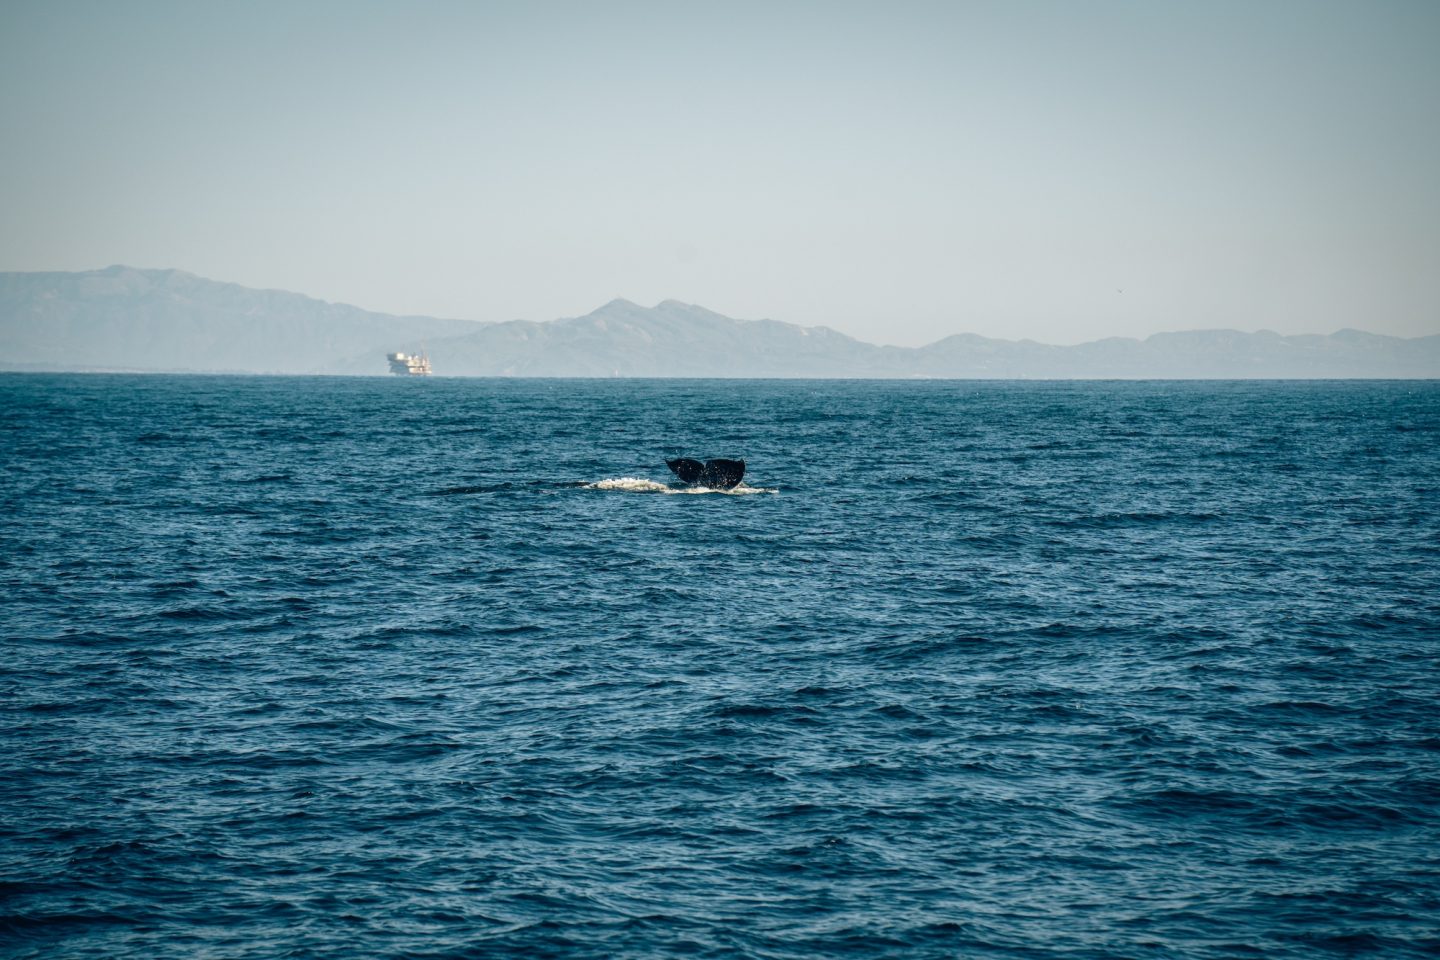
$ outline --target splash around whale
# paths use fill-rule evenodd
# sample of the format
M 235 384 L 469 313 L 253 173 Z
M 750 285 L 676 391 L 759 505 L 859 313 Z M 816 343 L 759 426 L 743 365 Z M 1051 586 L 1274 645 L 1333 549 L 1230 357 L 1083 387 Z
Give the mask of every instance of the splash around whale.
M 660 483 L 654 480 L 631 477 L 613 478 L 586 485 L 590 489 L 616 490 L 673 494 L 680 493 L 711 493 L 732 494 L 777 493 L 775 489 L 750 487 L 742 482 L 745 471 L 745 460 L 720 458 L 703 461 L 687 458 L 667 459 L 667 465 L 680 481 L 680 485 Z
M 673 495 L 709 495 L 723 497 L 754 495 L 775 495 L 779 493 L 778 488 L 752 487 L 744 483 L 728 490 L 692 485 L 662 483 L 651 479 L 635 477 L 615 477 L 584 484 L 584 489 L 614 492 Z

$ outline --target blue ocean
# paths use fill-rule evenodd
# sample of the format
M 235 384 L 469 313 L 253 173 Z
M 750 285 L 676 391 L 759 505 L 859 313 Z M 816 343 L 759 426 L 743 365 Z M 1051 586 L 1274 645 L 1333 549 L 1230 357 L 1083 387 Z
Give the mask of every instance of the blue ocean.
M 1440 930 L 1440 382 L 947 382 L 366 379 L 14 374 L 0 376 L 0 949 L 5 958 L 1006 958 L 1435 956 Z M 746 481 L 730 493 L 681 488 L 664 464 L 674 456 L 745 458 Z

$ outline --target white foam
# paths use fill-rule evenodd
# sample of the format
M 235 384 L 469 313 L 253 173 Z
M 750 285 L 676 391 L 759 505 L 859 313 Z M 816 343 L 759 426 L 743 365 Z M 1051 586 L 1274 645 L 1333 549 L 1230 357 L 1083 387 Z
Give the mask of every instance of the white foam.
M 622 477 L 606 479 L 585 485 L 587 489 L 616 490 L 631 492 L 655 492 L 660 493 L 667 492 L 668 486 L 652 480 L 632 477 Z
M 648 479 L 631 477 L 619 477 L 606 479 L 584 485 L 586 489 L 591 489 L 640 493 L 681 494 L 693 495 L 700 494 L 745 495 L 778 493 L 778 489 L 751 487 L 743 483 L 729 490 L 720 490 L 702 487 L 672 486 Z

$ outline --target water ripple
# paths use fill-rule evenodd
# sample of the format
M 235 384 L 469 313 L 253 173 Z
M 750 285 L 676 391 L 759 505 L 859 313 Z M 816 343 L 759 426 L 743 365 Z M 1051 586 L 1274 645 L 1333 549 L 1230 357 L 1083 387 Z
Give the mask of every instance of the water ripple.
M 1440 676 L 1434 669 L 1440 613 L 1440 387 L 1427 383 L 998 383 L 457 381 L 0 375 L 0 631 L 0 953 L 8 957 L 800 957 L 1433 956 L 1440 926 Z M 746 456 L 749 484 L 724 493 L 675 486 L 663 460 L 695 452 Z

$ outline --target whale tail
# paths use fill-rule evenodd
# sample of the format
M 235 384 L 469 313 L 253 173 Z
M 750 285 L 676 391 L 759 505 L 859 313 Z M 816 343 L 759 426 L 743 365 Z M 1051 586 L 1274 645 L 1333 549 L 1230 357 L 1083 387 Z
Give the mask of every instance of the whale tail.
M 683 483 L 723 490 L 732 489 L 740 483 L 745 471 L 745 460 L 711 459 L 704 462 L 687 458 L 666 460 L 668 466 Z

